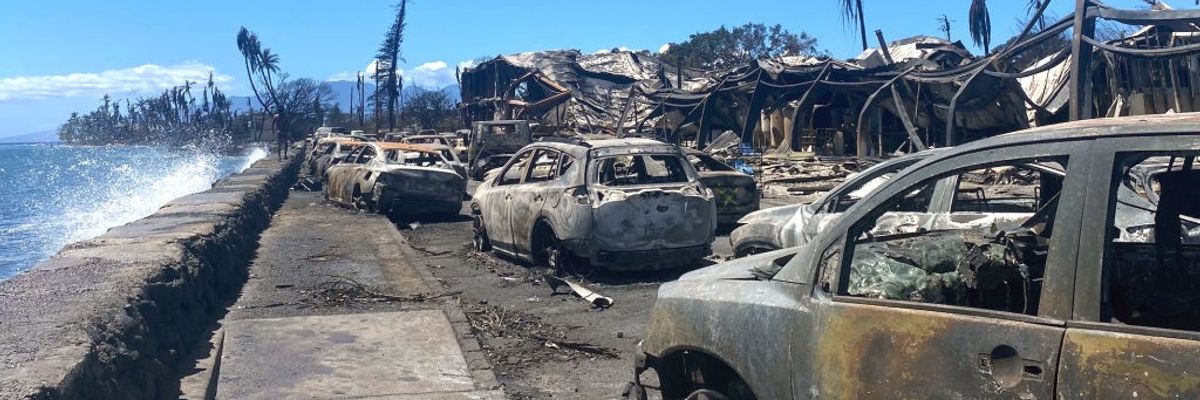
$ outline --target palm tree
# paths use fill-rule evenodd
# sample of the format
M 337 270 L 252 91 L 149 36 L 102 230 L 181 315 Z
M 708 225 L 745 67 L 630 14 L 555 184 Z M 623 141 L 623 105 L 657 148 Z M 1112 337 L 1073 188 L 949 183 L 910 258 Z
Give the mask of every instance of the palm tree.
M 987 7 L 986 0 L 972 0 L 969 12 L 969 29 L 973 43 L 977 46 L 982 46 L 986 54 L 990 54 L 990 47 L 991 29 L 990 16 Z
M 387 64 L 385 87 L 385 92 L 388 98 L 388 117 L 389 131 L 395 128 L 395 113 L 400 92 L 400 82 L 395 70 L 400 60 L 400 48 L 403 41 L 403 36 L 405 27 L 406 9 L 407 0 L 402 0 L 397 7 L 397 13 L 393 24 L 385 35 L 384 40 L 377 53 L 376 59 Z M 379 64 L 377 62 L 377 74 Z
M 846 21 L 857 25 L 859 29 L 862 43 L 863 51 L 870 47 L 868 45 L 867 33 L 865 25 L 865 16 L 863 12 L 862 0 L 839 0 L 842 10 L 842 14 Z
M 258 101 L 258 105 L 266 109 L 266 104 L 263 100 L 263 96 L 258 94 L 258 86 L 254 85 L 254 72 L 258 72 L 260 50 L 263 44 L 258 41 L 258 36 L 246 28 L 246 26 L 241 26 L 241 30 L 238 31 L 238 49 L 241 54 L 241 58 L 245 61 L 246 67 L 246 79 L 250 79 L 250 90 L 254 92 L 254 96 Z
M 946 39 L 948 42 L 952 41 L 951 36 L 951 23 L 955 21 L 949 19 L 947 15 L 943 14 L 942 16 L 937 19 L 939 25 L 938 29 L 946 35 Z

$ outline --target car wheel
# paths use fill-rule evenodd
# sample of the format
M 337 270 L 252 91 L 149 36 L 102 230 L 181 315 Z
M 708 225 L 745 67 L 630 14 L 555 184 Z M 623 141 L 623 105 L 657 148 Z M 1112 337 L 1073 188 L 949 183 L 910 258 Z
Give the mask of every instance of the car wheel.
M 481 216 L 475 215 L 473 223 L 473 241 L 472 241 L 474 250 L 481 252 L 485 252 L 491 250 L 491 244 L 489 239 Z
M 370 207 L 373 209 L 372 212 L 377 212 L 382 214 L 386 214 L 391 212 L 391 208 L 384 205 L 380 201 L 383 197 L 383 193 L 382 188 L 378 185 L 374 185 L 369 199 Z
M 689 394 L 684 400 L 730 400 L 730 398 L 719 392 L 713 390 L 707 389 L 699 389 Z
M 740 258 L 752 255 L 773 251 L 778 249 L 773 246 L 764 244 L 750 244 L 737 248 L 735 251 L 735 258 Z
M 360 189 L 356 187 L 353 192 L 351 199 L 354 207 L 361 211 L 364 211 L 370 213 L 374 213 L 374 208 L 368 194 L 362 193 Z
M 729 383 L 723 392 L 707 388 L 698 389 L 688 395 L 684 400 L 756 400 L 756 397 L 745 383 L 739 379 L 735 379 Z

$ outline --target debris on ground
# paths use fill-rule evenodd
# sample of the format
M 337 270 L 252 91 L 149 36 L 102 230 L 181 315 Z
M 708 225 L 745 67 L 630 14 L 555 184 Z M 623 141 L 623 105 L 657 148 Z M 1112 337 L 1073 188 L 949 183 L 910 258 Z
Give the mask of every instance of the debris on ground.
M 310 177 L 303 177 L 293 186 L 293 190 L 299 190 L 312 192 L 322 190 L 322 186 L 320 182 Z
M 539 317 L 524 313 L 486 304 L 476 305 L 463 304 L 465 314 L 472 328 L 476 333 L 496 338 L 512 339 L 511 343 L 501 348 L 486 348 L 491 359 L 500 360 L 509 365 L 518 365 L 563 355 L 569 360 L 579 357 L 594 358 L 598 357 L 612 359 L 619 358 L 620 352 L 613 348 L 570 340 L 566 338 L 567 327 L 544 323 Z
M 566 286 L 577 296 L 587 301 L 597 308 L 607 308 L 613 306 L 613 299 L 601 295 L 581 285 L 553 275 L 547 274 L 544 278 L 547 283 L 555 294 L 558 294 L 559 287 Z
M 422 294 L 403 296 L 388 294 L 374 289 L 352 278 L 341 276 L 329 276 L 332 280 L 321 283 L 318 290 L 308 293 L 312 298 L 328 304 L 342 305 L 351 303 L 374 302 L 422 302 L 428 300 L 460 294 L 460 292 L 451 292 L 434 295 Z

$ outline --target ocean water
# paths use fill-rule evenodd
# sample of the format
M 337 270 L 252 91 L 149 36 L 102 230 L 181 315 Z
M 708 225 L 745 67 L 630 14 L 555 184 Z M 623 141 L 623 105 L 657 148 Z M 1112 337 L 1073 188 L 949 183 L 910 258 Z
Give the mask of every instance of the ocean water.
M 10 277 L 50 257 L 67 244 L 98 236 L 110 228 L 128 223 L 151 214 L 173 199 L 208 189 L 217 180 L 245 169 L 268 154 L 263 149 L 251 149 L 240 155 L 223 155 L 195 149 L 170 149 L 141 146 L 74 146 L 43 144 L 0 144 L 0 280 Z

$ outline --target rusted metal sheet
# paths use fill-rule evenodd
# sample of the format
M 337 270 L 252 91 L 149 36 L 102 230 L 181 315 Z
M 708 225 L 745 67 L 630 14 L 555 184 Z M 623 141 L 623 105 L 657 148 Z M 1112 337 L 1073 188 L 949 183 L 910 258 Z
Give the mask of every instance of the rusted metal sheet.
M 1068 330 L 1063 345 L 1062 363 L 1057 392 L 1060 398 L 1094 399 L 1137 398 L 1164 399 L 1191 399 L 1200 398 L 1200 372 L 1196 368 L 1200 355 L 1200 340 L 1157 337 L 1149 335 L 1092 330 L 1082 327 Z

